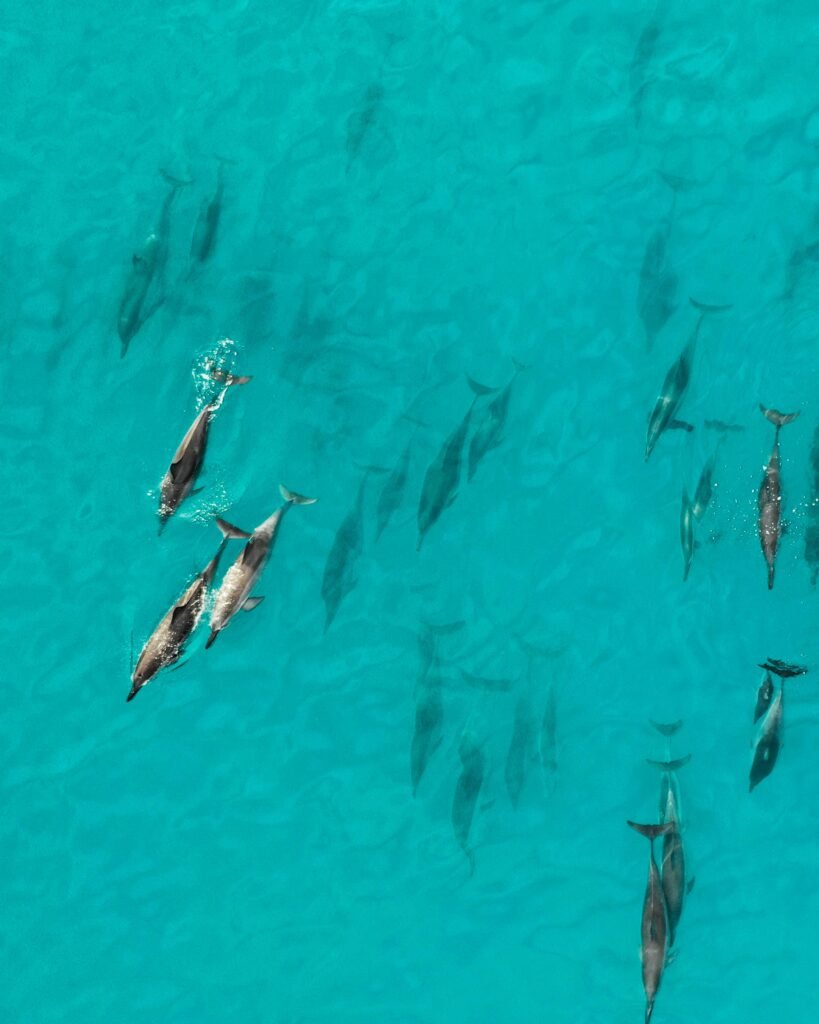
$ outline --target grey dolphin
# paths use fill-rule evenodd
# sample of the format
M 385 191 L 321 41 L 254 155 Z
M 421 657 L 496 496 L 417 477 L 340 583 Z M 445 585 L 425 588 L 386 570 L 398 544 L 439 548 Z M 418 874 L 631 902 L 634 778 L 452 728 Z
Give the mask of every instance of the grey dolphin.
M 459 753 L 462 769 L 457 782 L 453 800 L 451 816 L 455 838 L 467 857 L 470 865 L 470 876 L 474 873 L 475 862 L 474 852 L 469 846 L 469 839 L 477 801 L 483 784 L 485 769 L 485 759 L 481 746 L 471 733 L 464 732 L 459 745 Z
M 175 663 L 180 658 L 186 643 L 198 624 L 205 606 L 208 590 L 215 576 L 221 556 L 229 538 L 245 537 L 245 534 L 221 519 L 218 524 L 223 534 L 223 540 L 214 557 L 196 577 L 162 619 L 144 645 L 132 674 L 132 686 L 126 700 L 131 701 L 141 689 L 161 670 Z
M 694 495 L 692 513 L 697 520 L 701 520 L 712 498 L 714 489 L 713 477 L 716 466 L 717 452 L 715 451 L 705 464 L 701 472 Z
M 671 831 L 673 827 L 670 823 L 655 825 L 639 824 L 629 820 L 627 824 L 650 840 L 649 865 L 649 875 L 644 900 L 641 924 L 641 946 L 642 976 L 646 999 L 645 1024 L 649 1024 L 666 963 L 669 946 L 669 932 L 668 913 L 660 875 L 654 856 L 653 845 L 654 839 Z
M 418 509 L 418 526 L 419 534 L 416 550 L 420 550 L 426 533 L 437 521 L 445 509 L 452 505 L 456 497 L 460 481 L 463 452 L 471 419 L 475 405 L 480 397 L 493 393 L 497 389 L 487 387 L 467 377 L 470 387 L 475 395 L 461 423 L 445 442 L 426 472 Z
M 695 551 L 694 524 L 694 507 L 688 497 L 687 491 L 683 488 L 680 524 L 680 534 L 684 560 L 684 572 L 683 581 L 687 580 Z
M 193 488 L 204 460 L 212 417 L 221 405 L 228 388 L 234 385 L 244 385 L 253 378 L 246 376 L 236 376 L 212 368 L 211 373 L 214 379 L 224 381 L 224 389 L 216 400 L 206 405 L 196 417 L 183 438 L 174 455 L 160 486 L 160 503 L 159 507 L 160 531 Z
M 654 13 L 650 21 L 645 25 L 638 38 L 632 58 L 629 74 L 629 90 L 631 95 L 630 104 L 635 124 L 639 126 L 642 116 L 643 103 L 648 83 L 645 72 L 654 55 L 661 34 L 664 17 L 662 0 L 658 0 Z
M 283 517 L 292 505 L 310 505 L 318 500 L 297 494 L 280 485 L 280 492 L 284 503 L 249 535 L 249 539 L 242 552 L 226 573 L 215 600 L 210 619 L 211 632 L 206 645 L 206 649 L 212 645 L 220 632 L 225 628 L 240 609 L 252 611 L 264 598 L 250 596 L 251 591 L 260 577 L 274 546 Z
M 749 792 L 753 790 L 758 784 L 770 775 L 776 763 L 781 746 L 781 736 L 783 717 L 784 678 L 780 684 L 780 688 L 764 717 L 760 731 L 755 744 L 749 780 Z
M 146 311 L 144 307 L 153 281 L 162 279 L 167 261 L 170 232 L 170 212 L 179 189 L 190 183 L 173 178 L 162 170 L 162 174 L 171 187 L 163 203 L 156 229 L 148 235 L 139 251 L 133 254 L 131 268 L 119 306 L 117 325 L 121 343 L 121 357 L 126 354 L 130 342 L 146 321 L 164 301 L 163 295 Z
M 648 460 L 657 442 L 664 431 L 670 427 L 683 400 L 690 381 L 695 351 L 700 329 L 706 314 L 730 309 L 731 305 L 717 306 L 709 306 L 690 298 L 690 302 L 700 313 L 695 328 L 677 360 L 668 370 L 653 409 L 649 418 L 645 454 L 645 460 Z
M 758 499 L 759 515 L 758 524 L 761 546 L 768 569 L 768 589 L 772 589 L 774 585 L 776 555 L 782 531 L 781 520 L 781 464 L 779 448 L 779 434 L 781 427 L 795 420 L 800 413 L 784 414 L 774 409 L 768 409 L 760 404 L 760 408 L 763 414 L 775 427 L 775 436 L 773 448 L 760 487 Z
M 501 444 L 508 414 L 512 388 L 519 372 L 527 367 L 513 359 L 515 371 L 510 381 L 494 399 L 486 405 L 482 418 L 474 432 L 470 443 L 468 457 L 468 481 L 472 480 L 479 464 L 489 453 Z
M 655 339 L 676 309 L 677 276 L 670 264 L 667 256 L 677 196 L 676 184 L 673 178 L 663 176 L 674 192 L 670 213 L 654 230 L 647 241 L 640 273 L 638 288 L 638 312 L 643 325 L 647 346 L 650 351 Z
M 192 262 L 200 264 L 206 262 L 212 254 L 220 221 L 224 191 L 224 164 L 230 161 L 217 157 L 218 163 L 216 187 L 214 193 L 202 202 L 192 236 L 190 254 Z
M 691 883 L 686 880 L 685 858 L 682 837 L 681 813 L 679 803 L 679 794 L 676 772 L 690 762 L 691 755 L 675 760 L 647 762 L 662 771 L 661 786 L 661 823 L 671 825 L 671 829 L 663 836 L 662 867 L 662 885 L 668 913 L 669 935 L 669 945 L 673 945 L 677 929 L 682 913 L 685 896 L 690 891 Z
M 357 579 L 355 574 L 356 564 L 363 549 L 363 513 L 365 486 L 369 474 L 365 473 L 360 482 L 355 504 L 345 517 L 337 531 L 327 559 L 322 581 L 321 592 L 326 612 L 325 633 L 331 624 L 344 598 L 356 585 Z

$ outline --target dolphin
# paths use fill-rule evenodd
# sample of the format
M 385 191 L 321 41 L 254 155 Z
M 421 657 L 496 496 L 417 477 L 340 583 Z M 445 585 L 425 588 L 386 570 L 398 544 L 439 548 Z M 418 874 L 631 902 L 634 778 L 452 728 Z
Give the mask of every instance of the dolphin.
M 672 831 L 673 826 L 670 822 L 657 825 L 639 824 L 628 820 L 628 825 L 650 840 L 649 865 L 649 875 L 644 900 L 641 925 L 641 953 L 643 982 L 646 998 L 645 1024 L 649 1024 L 667 960 L 669 945 L 669 929 L 668 912 L 659 871 L 654 857 L 653 840 Z
M 530 758 L 534 737 L 531 703 L 527 694 L 521 694 L 516 703 L 513 728 L 505 765 L 505 783 L 513 807 L 517 808 L 524 787 L 526 776 L 526 768 Z
M 326 610 L 325 631 L 329 628 L 344 598 L 355 587 L 357 580 L 355 573 L 356 563 L 363 549 L 363 507 L 366 481 L 369 474 L 365 473 L 360 482 L 355 505 L 345 517 L 338 529 L 329 553 L 323 576 L 321 591 Z
M 678 924 L 681 917 L 685 895 L 690 891 L 691 883 L 686 881 L 685 860 L 681 829 L 681 816 L 676 772 L 690 762 L 691 755 L 679 759 L 664 761 L 647 761 L 662 771 L 661 790 L 661 824 L 671 824 L 671 829 L 663 836 L 662 867 L 662 885 L 668 914 L 669 932 L 669 946 L 673 945 Z
M 485 408 L 484 414 L 471 439 L 468 456 L 468 481 L 472 480 L 479 464 L 487 455 L 501 444 L 508 413 L 512 387 L 518 374 L 526 366 L 513 359 L 515 370 L 512 378 L 506 386 Z
M 214 557 L 196 577 L 165 615 L 144 645 L 132 674 L 132 686 L 126 700 L 131 701 L 141 689 L 161 670 L 177 662 L 183 652 L 186 643 L 200 621 L 205 606 L 208 590 L 215 576 L 221 556 L 229 539 L 246 535 L 223 520 L 216 520 L 223 535 L 223 540 Z
M 640 273 L 638 291 L 638 311 L 643 325 L 647 346 L 650 351 L 655 339 L 676 309 L 677 275 L 669 264 L 667 254 L 676 204 L 677 192 L 673 179 L 664 177 L 673 190 L 673 197 L 671 209 L 668 215 L 652 233 L 647 241 Z
M 784 678 L 780 685 L 779 691 L 774 698 L 764 717 L 760 731 L 756 741 L 750 772 L 749 791 L 753 791 L 756 786 L 771 774 L 776 763 L 781 746 L 781 735 L 783 719 Z
M 687 491 L 683 488 L 680 524 L 680 534 L 684 560 L 684 572 L 683 581 L 687 580 L 694 554 L 696 542 L 694 536 L 694 507 L 688 497 Z
M 553 772 L 557 771 L 556 706 L 554 684 L 548 687 L 545 707 L 541 723 L 539 738 L 539 753 L 542 766 L 545 770 Z
M 717 419 L 705 419 L 704 424 L 705 428 L 715 431 L 722 434 L 744 432 L 746 428 L 744 425 L 725 422 Z
M 376 540 L 378 540 L 402 502 L 406 487 L 409 469 L 412 442 L 410 441 L 406 446 L 399 461 L 388 476 L 379 496 L 376 509 L 377 517 Z
M 274 546 L 283 517 L 292 505 L 311 505 L 318 500 L 297 494 L 280 485 L 279 489 L 284 503 L 250 534 L 244 533 L 249 539 L 242 552 L 228 570 L 216 596 L 210 619 L 211 632 L 206 645 L 206 649 L 212 645 L 219 634 L 228 624 L 240 609 L 251 611 L 261 603 L 263 597 L 251 597 L 250 593 L 261 575 Z
M 417 520 L 419 533 L 416 550 L 420 550 L 426 533 L 437 521 L 445 509 L 452 505 L 456 497 L 460 481 L 463 452 L 471 419 L 475 405 L 480 397 L 493 393 L 497 389 L 487 387 L 467 377 L 468 383 L 474 394 L 473 400 L 461 423 L 446 441 L 426 472 L 419 504 Z
M 474 873 L 475 863 L 474 852 L 469 846 L 469 838 L 475 810 L 483 783 L 485 771 L 485 759 L 482 749 L 475 737 L 470 733 L 464 731 L 459 746 L 459 753 L 462 769 L 457 782 L 453 800 L 451 816 L 455 838 L 467 857 L 470 867 L 470 876 Z
M 703 320 L 708 313 L 724 311 L 730 309 L 731 305 L 711 306 L 689 299 L 692 306 L 700 312 L 695 328 L 677 360 L 668 370 L 648 422 L 645 458 L 647 462 L 661 434 L 672 425 L 689 385 L 698 336 Z
M 357 156 L 365 139 L 375 122 L 383 100 L 384 90 L 381 84 L 376 81 L 367 88 L 362 106 L 350 114 L 347 120 L 346 130 L 347 172 Z
M 455 632 L 463 627 L 464 622 L 454 622 L 447 624 L 434 626 L 426 622 L 418 641 L 422 664 L 416 691 L 416 705 L 413 737 L 411 742 L 410 763 L 412 788 L 414 798 L 426 770 L 429 761 L 440 745 L 442 732 L 443 712 L 441 667 L 438 646 L 439 637 Z
M 779 659 L 767 658 L 764 664 L 760 664 L 759 667 L 774 673 L 781 678 L 790 678 L 806 674 L 809 671 L 807 667 L 784 662 Z
M 148 235 L 139 251 L 133 254 L 131 268 L 119 306 L 117 326 L 121 342 L 121 356 L 125 356 L 130 342 L 147 320 L 164 301 L 164 295 L 160 297 L 147 312 L 144 307 L 153 280 L 162 281 L 167 260 L 170 232 L 170 212 L 179 189 L 190 183 L 173 178 L 164 171 L 160 172 L 171 187 L 162 205 L 157 228 Z
M 774 693 L 774 687 L 770 669 L 766 669 L 766 674 L 758 689 L 753 721 L 754 725 L 765 713 L 769 709 Z
M 693 501 L 692 512 L 696 520 L 701 520 L 712 498 L 714 488 L 713 479 L 716 463 L 717 453 L 715 452 L 708 460 L 702 470 L 697 485 Z
M 160 486 L 160 498 L 159 513 L 161 530 L 193 488 L 204 460 L 212 417 L 221 405 L 228 388 L 234 385 L 244 385 L 253 378 L 246 376 L 236 376 L 211 368 L 213 378 L 224 382 L 224 388 L 216 400 L 204 407 L 196 417 L 183 438 L 174 455 Z
M 779 434 L 781 427 L 795 420 L 800 413 L 784 414 L 774 409 L 768 409 L 760 404 L 760 408 L 763 414 L 775 427 L 775 436 L 773 448 L 765 470 L 758 497 L 759 517 L 758 521 L 759 533 L 763 553 L 768 569 L 768 590 L 772 589 L 774 585 L 775 563 L 779 541 L 782 533 L 781 518 L 781 463 L 779 449 Z
M 191 242 L 190 257 L 194 264 L 206 262 L 212 254 L 220 221 L 224 191 L 224 163 L 231 162 L 218 157 L 217 179 L 215 191 L 210 197 L 203 199 L 195 226 Z

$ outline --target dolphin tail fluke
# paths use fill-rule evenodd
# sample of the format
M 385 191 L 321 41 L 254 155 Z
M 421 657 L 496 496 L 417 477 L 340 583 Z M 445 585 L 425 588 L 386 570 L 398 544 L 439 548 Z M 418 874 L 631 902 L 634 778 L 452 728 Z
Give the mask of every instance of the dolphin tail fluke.
M 719 305 L 703 303 L 689 296 L 689 301 L 692 307 L 705 314 L 725 312 L 730 310 L 733 308 L 733 304 L 723 304 Z
M 177 190 L 187 186 L 193 184 L 193 179 L 182 179 L 170 174 L 165 168 L 159 168 L 159 172 L 163 179 L 175 189 Z
M 297 505 L 309 505 L 318 501 L 318 498 L 307 497 L 291 491 L 282 484 L 279 485 L 280 493 L 284 501 Z
M 679 720 L 669 723 L 656 722 L 651 719 L 650 723 L 654 729 L 664 736 L 669 737 L 677 733 L 683 725 L 683 720 Z
M 225 539 L 246 539 L 250 538 L 252 534 L 237 527 L 222 518 L 216 517 L 216 523 L 220 531 Z
M 210 370 L 210 374 L 213 379 L 222 383 L 227 387 L 238 385 L 243 385 L 253 380 L 252 376 L 247 376 L 235 375 L 220 369 L 213 367 Z
M 485 396 L 496 392 L 498 388 L 484 385 L 474 379 L 467 374 L 466 377 L 468 385 L 476 397 Z
M 215 641 L 220 631 L 213 629 L 205 645 L 205 649 L 209 649 Z
M 628 820 L 627 824 L 642 835 L 652 841 L 656 838 L 665 834 L 673 829 L 673 823 L 657 824 L 641 824 Z
M 689 754 L 681 758 L 665 761 L 646 759 L 648 764 L 667 772 L 674 772 L 687 765 L 690 762 L 692 754 Z
M 767 408 L 760 402 L 760 410 L 767 419 L 778 429 L 796 419 L 800 414 L 798 411 L 790 414 L 784 413 L 772 408 Z

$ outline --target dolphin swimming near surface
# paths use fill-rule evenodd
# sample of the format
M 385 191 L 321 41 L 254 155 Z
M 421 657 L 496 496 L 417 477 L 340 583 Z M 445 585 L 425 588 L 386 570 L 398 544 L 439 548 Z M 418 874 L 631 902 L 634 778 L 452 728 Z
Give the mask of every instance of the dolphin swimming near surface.
M 253 378 L 246 376 L 236 376 L 217 369 L 211 369 L 211 377 L 224 383 L 224 388 L 216 400 L 206 405 L 196 417 L 183 438 L 174 455 L 160 486 L 160 533 L 168 520 L 192 490 L 204 460 L 209 433 L 210 424 L 214 414 L 221 405 L 228 388 L 234 385 L 244 385 Z
M 694 524 L 694 507 L 688 497 L 687 491 L 683 488 L 681 509 L 680 530 L 681 542 L 684 559 L 684 572 L 683 581 L 687 580 L 695 551 Z
M 474 852 L 469 846 L 469 838 L 475 810 L 483 783 L 485 770 L 485 759 L 481 746 L 471 733 L 464 731 L 459 747 L 459 755 L 462 766 L 454 794 L 451 814 L 453 829 L 457 841 L 467 857 L 470 867 L 470 876 L 474 873 L 475 863 Z
M 141 689 L 161 670 L 177 662 L 182 654 L 187 641 L 196 628 L 204 611 L 208 590 L 215 576 L 221 556 L 229 539 L 245 536 L 243 532 L 238 530 L 223 520 L 218 520 L 218 525 L 223 534 L 223 540 L 214 557 L 196 577 L 159 623 L 143 647 L 132 674 L 132 686 L 126 700 L 131 701 Z
M 647 838 L 650 843 L 648 880 L 644 900 L 641 924 L 641 953 L 643 982 L 646 998 L 645 1024 L 649 1024 L 667 960 L 669 945 L 669 931 L 668 912 L 659 871 L 654 857 L 653 842 L 657 837 L 667 835 L 673 828 L 671 822 L 657 825 L 639 824 L 628 820 L 629 826 Z
M 717 453 L 715 452 L 708 460 L 702 470 L 697 485 L 693 501 L 692 512 L 696 520 L 701 520 L 712 498 L 714 489 L 713 476 L 716 465 Z
M 730 309 L 731 305 L 711 306 L 689 299 L 690 303 L 700 312 L 695 328 L 679 357 L 668 370 L 648 422 L 645 459 L 648 460 L 661 435 L 671 426 L 685 395 L 690 381 L 695 351 L 700 329 L 706 314 Z
M 661 879 L 668 914 L 669 934 L 669 946 L 673 945 L 678 925 L 682 914 L 685 897 L 692 887 L 692 882 L 686 880 L 685 859 L 682 837 L 681 813 L 679 803 L 679 794 L 676 772 L 690 762 L 691 755 L 676 760 L 658 761 L 649 760 L 648 763 L 662 770 L 661 793 L 661 824 L 671 824 L 670 830 L 663 836 Z
M 130 342 L 146 321 L 165 300 L 162 294 L 146 312 L 144 307 L 152 284 L 155 280 L 161 283 L 167 261 L 170 232 L 170 214 L 173 203 L 180 189 L 190 182 L 177 180 L 162 170 L 162 175 L 171 187 L 163 203 L 157 227 L 148 235 L 139 251 L 133 254 L 131 268 L 119 306 L 117 326 L 121 342 L 121 356 L 125 356 Z
M 274 546 L 284 516 L 291 506 L 313 504 L 318 500 L 297 494 L 280 485 L 280 492 L 284 502 L 279 508 L 250 534 L 246 533 L 241 534 L 249 539 L 242 552 L 226 573 L 215 599 L 210 620 L 211 632 L 205 647 L 209 648 L 239 610 L 251 611 L 261 603 L 263 597 L 251 597 L 250 593 L 260 577 Z
M 781 463 L 779 447 L 779 434 L 781 427 L 796 419 L 800 413 L 784 414 L 774 409 L 768 409 L 760 404 L 760 408 L 763 414 L 775 427 L 775 436 L 773 448 L 765 470 L 758 497 L 759 517 L 758 521 L 759 533 L 763 553 L 768 569 L 768 590 L 774 587 L 775 563 L 780 538 L 782 533 L 781 516 Z
M 437 521 L 445 509 L 451 506 L 457 496 L 460 481 L 463 452 L 475 404 L 482 397 L 492 393 L 498 389 L 484 386 L 468 377 L 467 382 L 475 395 L 461 423 L 446 441 L 426 472 L 418 509 L 418 527 L 419 533 L 416 550 L 420 550 L 426 533 Z
M 753 791 L 756 786 L 771 774 L 776 763 L 781 746 L 781 736 L 783 717 L 784 680 L 782 680 L 779 691 L 774 698 L 763 720 L 762 725 L 754 746 L 754 753 L 750 770 L 749 791 Z

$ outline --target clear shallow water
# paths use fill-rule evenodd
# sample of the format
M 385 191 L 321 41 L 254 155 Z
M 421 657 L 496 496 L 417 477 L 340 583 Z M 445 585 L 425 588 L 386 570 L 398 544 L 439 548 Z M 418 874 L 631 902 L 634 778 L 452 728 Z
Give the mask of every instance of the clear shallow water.
M 326 4 L 55 7 L 34 3 L 7 16 L 1 38 L 4 274 L 0 278 L 7 370 L 0 426 L 6 479 L 2 640 L 6 654 L 2 790 L 3 1019 L 33 1022 L 397 1022 L 643 1019 L 638 946 L 647 845 L 623 821 L 656 816 L 657 774 L 642 759 L 664 753 L 646 719 L 686 719 L 674 752 L 694 754 L 682 777 L 690 868 L 697 877 L 653 1019 L 756 1022 L 799 1015 L 817 962 L 810 931 L 819 906 L 810 881 L 819 853 L 813 777 L 817 704 L 813 674 L 789 688 L 784 749 L 774 775 L 748 797 L 751 715 L 764 655 L 816 663 L 815 599 L 803 553 L 815 413 L 814 260 L 805 259 L 786 302 L 790 254 L 816 241 L 818 109 L 809 89 L 817 25 L 806 7 L 670 4 L 657 10 L 657 42 L 634 64 L 639 39 L 654 15 L 649 5 L 480 5 Z M 138 646 L 218 544 L 213 510 L 251 528 L 275 508 L 279 480 L 321 501 L 290 513 L 261 587 L 265 604 L 126 706 L 131 631 Z M 513 357 L 530 365 L 515 383 L 504 447 L 490 455 L 416 553 L 415 511 L 425 469 L 470 403 L 463 372 L 495 385 L 511 378 Z M 236 339 L 238 369 L 255 377 L 217 413 L 200 495 L 156 538 L 156 487 L 197 408 L 196 375 L 218 338 Z M 553 779 L 533 764 L 516 813 L 503 781 L 517 693 L 483 694 L 463 684 L 459 670 L 524 681 L 527 665 L 514 633 L 551 649 L 532 676 L 535 705 L 555 685 L 559 768 Z M 366 529 L 357 582 L 325 636 L 320 581 L 335 532 L 354 502 L 364 464 L 392 466 L 415 431 L 406 500 L 376 547 L 373 542 L 378 477 L 365 494 Z M 153 225 L 166 192 L 158 167 L 195 179 L 173 206 L 168 299 L 120 359 L 115 317 L 130 259 Z M 408 777 L 422 619 L 468 623 L 442 644 L 444 737 L 413 801 Z M 803 415 L 781 435 L 787 519 L 775 591 L 768 594 L 756 532 L 756 493 L 773 434 L 755 407 L 759 400 Z M 697 429 L 667 434 L 644 465 L 645 414 L 695 322 L 686 295 L 735 307 L 705 322 L 684 414 Z M 670 224 L 668 259 L 678 277 L 677 307 L 648 353 L 636 305 L 645 244 L 672 208 L 658 169 L 682 179 Z M 679 545 L 679 499 L 717 443 L 701 422 L 712 417 L 745 425 L 721 447 L 717 490 L 686 585 Z M 488 773 L 473 828 L 475 876 L 451 834 L 450 811 L 465 727 L 483 741 Z M 229 157 L 222 228 L 213 260 L 187 281 L 190 235 L 201 199 L 215 187 L 215 153 Z

